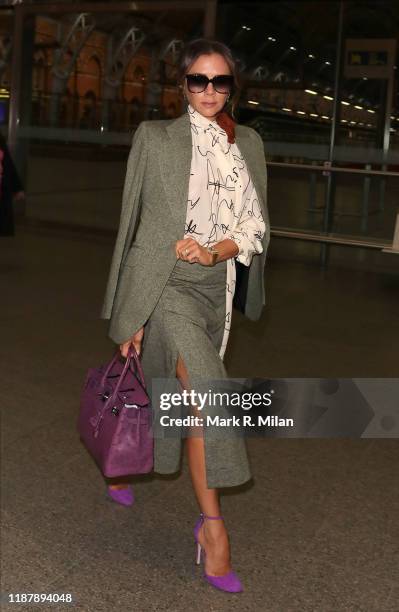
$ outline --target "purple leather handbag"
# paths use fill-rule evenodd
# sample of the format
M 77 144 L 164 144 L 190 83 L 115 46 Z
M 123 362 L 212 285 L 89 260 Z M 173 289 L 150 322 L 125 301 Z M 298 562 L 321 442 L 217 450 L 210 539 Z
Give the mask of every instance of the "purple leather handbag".
M 133 345 L 130 345 L 125 363 L 118 359 L 121 355 L 117 352 L 109 364 L 88 370 L 81 397 L 80 411 L 77 426 L 81 439 L 106 477 L 113 477 L 147 473 L 153 469 L 153 438 L 151 424 L 151 409 L 150 400 L 145 387 L 144 375 L 139 358 Z M 131 368 L 134 362 L 136 368 Z

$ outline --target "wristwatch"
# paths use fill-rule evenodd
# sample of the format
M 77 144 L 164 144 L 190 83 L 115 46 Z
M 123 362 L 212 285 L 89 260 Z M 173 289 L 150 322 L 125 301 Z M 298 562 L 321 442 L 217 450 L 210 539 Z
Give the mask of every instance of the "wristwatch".
M 212 247 L 208 247 L 207 249 L 208 251 L 212 256 L 212 261 L 210 265 L 213 266 L 216 264 L 219 251 Z

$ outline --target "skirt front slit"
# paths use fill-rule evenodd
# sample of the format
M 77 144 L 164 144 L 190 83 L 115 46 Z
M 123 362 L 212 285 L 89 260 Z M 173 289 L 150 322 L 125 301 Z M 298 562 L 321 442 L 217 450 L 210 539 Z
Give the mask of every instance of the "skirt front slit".
M 226 311 L 226 260 L 211 267 L 178 259 L 158 302 L 145 327 L 141 359 L 148 389 L 152 402 L 154 415 L 160 414 L 159 398 L 152 388 L 152 384 L 156 378 L 176 381 L 176 366 L 179 354 L 185 365 L 189 380 L 219 380 L 228 378 L 220 352 L 224 334 Z M 251 477 L 244 438 L 230 436 L 214 439 L 204 431 L 207 482 L 209 488 L 233 486 L 245 482 Z M 172 437 L 154 437 L 154 471 L 160 473 L 173 473 L 179 470 L 181 462 L 182 438 L 176 435 Z M 201 412 L 206 415 L 206 409 Z

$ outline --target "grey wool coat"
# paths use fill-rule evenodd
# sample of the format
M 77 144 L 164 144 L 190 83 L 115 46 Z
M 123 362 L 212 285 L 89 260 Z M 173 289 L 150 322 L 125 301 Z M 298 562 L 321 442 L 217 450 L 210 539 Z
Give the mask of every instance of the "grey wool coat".
M 127 165 L 119 227 L 111 263 L 101 317 L 110 320 L 108 336 L 117 344 L 125 343 L 137 331 L 149 321 L 176 262 L 175 243 L 184 237 L 191 161 L 192 143 L 189 116 L 186 112 L 177 119 L 142 121 L 134 134 Z M 263 239 L 263 252 L 253 257 L 248 273 L 243 312 L 250 320 L 259 320 L 265 302 L 264 271 L 266 255 L 270 239 L 270 226 L 267 205 L 267 174 L 263 141 L 255 130 L 247 126 L 237 124 L 235 130 L 237 145 L 245 160 L 259 199 L 266 227 Z M 221 456 L 220 441 L 216 450 L 209 442 L 206 452 L 208 487 L 232 486 L 250 479 L 250 472 L 243 449 L 244 439 L 226 441 L 225 457 L 231 458 L 231 469 L 226 469 L 226 464 L 220 469 L 215 458 Z M 155 440 L 154 456 L 154 470 L 161 473 L 173 473 L 179 468 L 181 446 L 180 441 L 170 440 Z M 142 361 L 146 381 L 155 376 L 169 376 L 171 372 L 161 372 L 162 368 L 153 366 L 148 358 Z

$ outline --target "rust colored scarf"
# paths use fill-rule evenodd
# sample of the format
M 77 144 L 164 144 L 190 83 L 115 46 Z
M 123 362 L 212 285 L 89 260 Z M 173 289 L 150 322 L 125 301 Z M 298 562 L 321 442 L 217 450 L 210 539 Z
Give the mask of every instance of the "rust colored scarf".
M 235 127 L 236 123 L 232 117 L 224 110 L 216 115 L 215 119 L 218 124 L 226 132 L 228 139 L 228 143 L 235 143 Z

